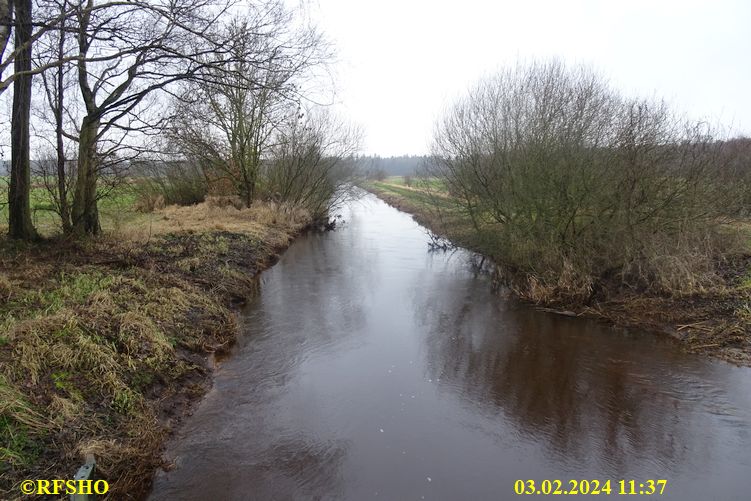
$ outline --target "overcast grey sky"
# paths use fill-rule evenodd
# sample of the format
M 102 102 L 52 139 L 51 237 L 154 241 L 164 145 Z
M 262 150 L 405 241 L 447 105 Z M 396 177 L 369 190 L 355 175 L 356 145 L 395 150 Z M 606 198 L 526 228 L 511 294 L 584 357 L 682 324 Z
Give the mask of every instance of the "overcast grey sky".
M 680 110 L 751 135 L 751 0 L 694 1 L 690 0 L 535 0 L 503 1 L 475 0 L 453 1 L 431 0 L 316 0 L 312 6 L 318 24 L 336 44 L 339 58 L 336 68 L 340 112 L 362 126 L 366 134 L 363 152 L 387 155 L 427 153 L 434 120 L 449 101 L 483 75 L 520 58 L 558 57 L 570 62 L 589 64 L 607 76 L 614 86 L 630 94 L 663 97 Z

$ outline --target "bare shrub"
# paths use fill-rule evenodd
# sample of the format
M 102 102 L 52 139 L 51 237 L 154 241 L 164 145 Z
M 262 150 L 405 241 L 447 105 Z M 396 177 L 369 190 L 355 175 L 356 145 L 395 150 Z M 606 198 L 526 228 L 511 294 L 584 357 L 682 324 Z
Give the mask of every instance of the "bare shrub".
M 360 130 L 342 122 L 325 111 L 320 110 L 304 115 L 297 115 L 282 128 L 264 170 L 264 184 L 267 198 L 292 204 L 303 208 L 311 214 L 314 220 L 324 220 L 329 216 L 329 211 L 349 197 L 350 185 L 355 176 L 354 155 L 359 147 L 360 139 Z
M 602 284 L 666 293 L 685 293 L 712 283 L 712 264 L 728 247 L 718 226 L 742 208 L 721 177 L 731 159 L 725 152 L 725 142 L 716 140 L 713 131 L 706 124 L 690 122 L 672 112 L 664 102 L 622 98 L 597 74 L 584 67 L 567 67 L 558 61 L 513 66 L 477 84 L 449 110 L 436 127 L 433 162 L 429 174 L 440 179 L 479 234 L 492 230 L 499 260 L 519 277 L 516 285 L 547 301 L 558 296 L 584 300 L 603 290 Z
M 166 206 L 163 195 L 146 191 L 139 191 L 133 208 L 138 212 L 146 213 L 161 209 Z
M 206 198 L 206 204 L 210 207 L 216 207 L 220 208 L 229 207 L 233 207 L 238 210 L 244 207 L 244 203 L 242 199 L 237 195 L 229 196 L 220 196 L 214 195 Z
M 388 177 L 388 173 L 384 169 L 379 167 L 371 168 L 365 170 L 365 177 L 370 180 L 380 181 L 384 181 Z
M 193 205 L 204 201 L 208 192 L 208 182 L 201 168 L 193 162 L 161 161 L 156 160 L 141 162 L 134 165 L 133 170 L 138 175 L 135 187 L 137 196 L 136 205 L 138 209 L 147 212 L 162 208 L 167 205 Z
M 291 115 L 297 116 L 299 103 L 304 99 L 302 91 L 307 88 L 307 80 L 325 68 L 331 58 L 329 44 L 314 26 L 300 19 L 305 13 L 278 0 L 258 3 L 244 15 L 232 19 L 225 28 L 227 38 L 234 41 L 229 50 L 233 62 L 227 65 L 211 65 L 199 77 L 187 83 L 175 99 L 168 139 L 174 151 L 184 157 L 198 160 L 208 169 L 231 181 L 236 194 L 242 198 L 248 208 L 258 197 L 262 166 L 272 146 L 277 143 L 277 129 Z

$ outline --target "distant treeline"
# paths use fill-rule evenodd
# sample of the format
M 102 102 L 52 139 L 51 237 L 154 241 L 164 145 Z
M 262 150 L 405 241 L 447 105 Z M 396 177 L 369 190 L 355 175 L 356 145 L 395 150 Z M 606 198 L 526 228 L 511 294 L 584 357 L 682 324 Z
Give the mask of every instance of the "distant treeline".
M 374 178 L 392 176 L 401 176 L 418 174 L 428 163 L 431 157 L 427 156 L 414 156 L 408 155 L 385 157 L 375 155 L 373 156 L 361 156 L 358 160 L 358 166 L 361 172 L 365 172 L 366 176 Z

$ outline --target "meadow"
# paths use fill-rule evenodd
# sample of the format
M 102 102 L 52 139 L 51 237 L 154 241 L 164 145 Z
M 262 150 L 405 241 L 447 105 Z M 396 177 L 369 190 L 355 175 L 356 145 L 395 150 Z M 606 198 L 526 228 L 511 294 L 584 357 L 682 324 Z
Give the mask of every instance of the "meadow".
M 138 196 L 135 187 L 130 183 L 123 183 L 102 197 L 98 206 L 102 226 L 106 231 L 115 232 L 127 228 L 134 228 L 148 223 L 149 215 L 136 210 Z M 53 198 L 45 187 L 42 179 L 36 178 L 32 180 L 32 188 L 30 192 L 32 219 L 36 228 L 43 237 L 53 237 L 60 233 L 61 224 L 59 216 L 56 212 Z M 8 215 L 7 198 L 8 194 L 7 187 L 9 180 L 7 176 L 0 176 L 0 232 L 7 233 Z

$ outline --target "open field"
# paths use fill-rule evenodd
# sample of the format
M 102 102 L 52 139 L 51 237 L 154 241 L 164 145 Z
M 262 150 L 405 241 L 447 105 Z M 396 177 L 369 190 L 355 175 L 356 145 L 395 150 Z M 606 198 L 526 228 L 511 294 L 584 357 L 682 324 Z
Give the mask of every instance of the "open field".
M 442 181 L 436 178 L 420 176 L 388 176 L 385 180 L 380 182 L 396 187 L 397 186 L 404 186 L 417 189 L 429 189 L 435 191 L 445 191 L 445 187 Z
M 679 340 L 689 350 L 705 353 L 744 365 L 751 365 L 751 225 L 744 220 L 734 224 L 744 232 L 747 250 L 744 254 L 721 264 L 723 284 L 697 293 L 685 295 L 661 295 L 619 291 L 604 301 L 595 300 L 587 304 L 573 304 L 558 297 L 531 301 L 539 307 L 570 315 L 582 315 L 600 318 L 618 325 L 642 328 L 667 334 Z M 485 226 L 475 231 L 471 223 L 443 192 L 405 187 L 399 179 L 389 178 L 383 181 L 368 182 L 365 187 L 388 203 L 413 215 L 417 221 L 457 244 L 481 253 L 495 260 L 494 251 L 493 228 Z M 529 297 L 521 296 L 529 302 Z
M 102 198 L 99 204 L 99 211 L 103 230 L 115 231 L 141 223 L 146 224 L 149 216 L 134 210 L 137 197 L 132 185 L 124 184 Z M 50 237 L 60 233 L 60 218 L 54 211 L 53 203 L 49 193 L 40 180 L 34 180 L 31 192 L 31 202 L 32 218 L 35 226 L 42 236 Z M 0 176 L 0 233 L 7 233 L 8 216 L 7 201 L 7 177 Z
M 305 212 L 282 205 L 261 202 L 242 210 L 210 202 L 190 207 L 171 207 L 146 215 L 133 212 L 126 193 L 103 205 L 105 237 L 81 242 L 51 239 L 29 245 L 0 238 L 0 499 L 13 499 L 19 496 L 18 483 L 25 478 L 72 478 L 86 453 L 95 453 L 99 474 L 111 484 L 110 499 L 137 498 L 147 491 L 164 439 L 194 401 L 206 391 L 211 369 L 208 355 L 228 349 L 237 334 L 232 305 L 241 302 L 255 290 L 255 278 L 310 221 Z M 53 220 L 39 223 L 45 234 L 53 233 Z

